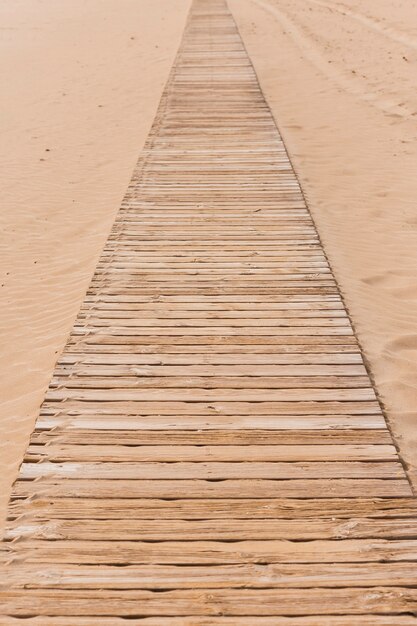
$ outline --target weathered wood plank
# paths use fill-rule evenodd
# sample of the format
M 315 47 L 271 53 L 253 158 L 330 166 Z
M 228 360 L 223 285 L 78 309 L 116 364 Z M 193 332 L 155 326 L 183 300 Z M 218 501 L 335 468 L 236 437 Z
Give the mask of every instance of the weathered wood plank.
M 330 371 L 337 372 L 363 374 L 361 354 L 341 351 L 336 353 L 326 352 L 297 353 L 273 352 L 269 351 L 265 353 L 256 352 L 245 355 L 245 364 L 242 364 L 242 356 L 231 351 L 227 354 L 213 350 L 214 354 L 204 353 L 195 348 L 195 352 L 191 354 L 177 352 L 173 348 L 173 353 L 166 352 L 140 353 L 104 353 L 99 351 L 95 354 L 90 351 L 86 353 L 67 352 L 59 358 L 56 372 L 61 372 L 70 366 L 74 366 L 82 371 L 89 366 L 96 366 L 101 369 L 110 366 L 117 372 L 117 367 L 138 366 L 148 368 L 152 371 L 155 366 L 168 372 L 168 368 L 179 366 L 193 368 L 194 372 L 223 371 L 216 368 L 226 365 L 243 372 L 247 368 L 251 368 L 254 374 L 277 373 L 278 369 L 283 372 L 296 374 L 296 370 L 305 375 L 307 371 L 314 371 L 314 366 L 319 365 L 324 368 L 320 371 L 326 374 Z M 201 370 L 195 370 L 199 365 Z M 192 371 L 188 369 L 183 371 Z
M 70 424 L 65 424 L 65 432 L 61 427 L 56 427 L 49 430 L 36 429 L 31 438 L 33 445 L 41 444 L 53 445 L 57 443 L 65 445 L 85 445 L 88 439 L 88 445 L 121 446 L 159 446 L 164 442 L 169 441 L 169 446 L 199 446 L 201 451 L 206 446 L 220 446 L 243 445 L 248 452 L 251 446 L 278 445 L 276 446 L 347 445 L 358 446 L 362 445 L 379 446 L 385 445 L 392 446 L 391 434 L 385 430 L 346 430 L 340 429 L 304 430 L 294 428 L 290 430 L 270 430 L 254 429 L 250 430 L 228 429 L 217 430 L 213 429 L 187 430 L 151 430 L 137 429 L 127 430 L 117 429 L 113 430 L 107 429 L 103 430 L 83 429 L 73 429 Z
M 42 477 L 66 478 L 92 480 L 118 479 L 159 480 L 169 479 L 176 480 L 197 479 L 201 480 L 250 479 L 271 479 L 269 480 L 324 478 L 363 478 L 404 479 L 403 469 L 399 461 L 380 462 L 342 461 L 324 462 L 320 461 L 266 462 L 255 461 L 251 462 L 204 462 L 151 462 L 112 462 L 108 461 L 92 462 L 82 462 L 66 461 L 61 463 L 46 461 L 39 463 L 23 462 L 20 471 L 21 480 L 31 480 Z
M 279 588 L 286 589 L 332 588 L 337 587 L 364 588 L 377 586 L 392 587 L 406 586 L 415 574 L 416 561 L 411 562 L 336 564 L 327 564 L 315 563 L 313 568 L 306 569 L 305 564 L 249 564 L 206 566 L 199 565 L 185 566 L 165 565 L 119 566 L 88 565 L 84 566 L 52 565 L 22 565 L 18 572 L 9 572 L 9 582 L 16 588 L 35 589 L 114 590 L 147 589 L 151 590 L 182 589 L 275 589 Z
M 95 430 L 105 432 L 120 429 L 121 433 L 125 431 L 156 431 L 160 433 L 171 431 L 175 437 L 175 431 L 187 431 L 191 433 L 217 431 L 222 428 L 231 437 L 236 430 L 246 429 L 250 432 L 262 430 L 287 434 L 292 431 L 292 436 L 299 431 L 307 430 L 325 432 L 333 429 L 339 431 L 352 431 L 352 429 L 368 431 L 384 429 L 385 424 L 381 415 L 331 415 L 323 417 L 312 415 L 294 415 L 289 412 L 285 416 L 269 415 L 258 415 L 254 410 L 246 415 L 233 414 L 229 415 L 221 410 L 213 410 L 214 415 L 204 413 L 203 409 L 195 408 L 196 413 L 188 415 L 181 415 L 181 409 L 157 417 L 148 410 L 143 417 L 137 415 L 140 411 L 131 406 L 129 411 L 119 413 L 112 407 L 108 410 L 101 408 L 77 407 L 77 410 L 65 410 L 58 406 L 47 410 L 38 420 L 36 427 L 37 431 L 64 428 L 69 432 L 73 430 L 85 431 Z M 134 417 L 124 417 L 127 412 L 133 413 Z
M 114 498 L 89 499 L 80 497 L 45 497 L 39 496 L 29 502 L 17 499 L 13 501 L 10 510 L 11 517 L 29 514 L 34 519 L 182 519 L 218 519 L 229 518 L 232 510 L 235 519 L 329 519 L 349 519 L 353 517 L 382 518 L 411 518 L 417 514 L 417 499 L 407 498 L 333 498 L 311 499 L 255 498 L 236 498 L 232 500 L 216 499 L 181 499 L 121 498 L 118 493 Z
M 222 462 L 318 462 L 329 461 L 340 462 L 341 457 L 346 461 L 397 461 L 397 450 L 391 445 L 336 445 L 259 445 L 254 444 L 247 446 L 225 445 L 205 446 L 159 445 L 146 446 L 120 445 L 115 442 L 111 445 L 95 445 L 89 440 L 88 445 L 61 444 L 52 442 L 47 446 L 33 443 L 29 446 L 25 459 L 26 463 L 50 460 L 54 463 L 72 462 L 127 462 L 131 463 L 146 462 Z
M 368 376 L 316 376 L 304 377 L 266 376 L 262 377 L 254 376 L 187 376 L 185 371 L 183 376 L 159 376 L 139 375 L 117 376 L 117 371 L 114 376 L 96 376 L 92 375 L 80 376 L 73 374 L 66 376 L 55 375 L 50 384 L 50 389 L 145 389 L 152 388 L 164 390 L 174 388 L 235 389 L 306 389 L 372 389 Z
M 114 498 L 122 494 L 127 498 L 220 498 L 225 499 L 242 497 L 253 498 L 292 498 L 365 497 L 372 493 L 374 497 L 408 497 L 413 494 L 408 483 L 403 476 L 397 480 L 376 479 L 347 479 L 340 478 L 290 480 L 244 479 L 223 479 L 201 480 L 194 478 L 190 480 L 178 480 L 104 479 L 98 480 L 51 478 L 29 481 L 21 480 L 15 485 L 14 494 L 20 497 L 31 497 L 48 494 L 52 497 L 65 497 Z
M 212 616 L 208 618 L 195 616 L 191 617 L 163 617 L 159 616 L 155 618 L 129 618 L 129 626 L 248 626 L 247 617 L 228 616 L 218 617 Z M 325 619 L 322 615 L 310 615 L 306 617 L 283 617 L 279 616 L 269 617 L 256 616 L 256 623 L 261 626 L 352 626 L 352 616 L 338 616 L 326 615 Z M 46 616 L 29 618 L 25 617 L 24 622 L 19 618 L 9 617 L 4 620 L 0 617 L 0 626 L 58 626 L 92 626 L 92 616 L 86 617 L 71 616 L 70 618 L 57 616 L 50 618 Z M 392 626 L 393 616 L 374 615 L 361 615 L 361 626 Z M 395 626 L 415 626 L 417 622 L 417 617 L 409 615 L 395 615 Z M 100 616 L 100 625 L 105 626 L 126 626 L 126 620 L 122 618 Z
M 119 346 L 146 346 L 149 352 L 154 345 L 163 351 L 165 346 L 169 346 L 171 351 L 176 352 L 175 346 L 204 346 L 204 352 L 211 353 L 214 345 L 220 353 L 249 352 L 274 353 L 282 351 L 292 353 L 327 352 L 331 353 L 348 352 L 359 353 L 355 338 L 351 335 L 334 335 L 320 336 L 300 334 L 294 335 L 284 335 L 278 336 L 274 331 L 268 336 L 250 336 L 243 334 L 225 335 L 220 331 L 215 335 L 162 336 L 156 332 L 152 335 L 142 336 L 138 334 L 129 336 L 94 333 L 90 335 L 75 334 L 71 336 L 70 342 L 81 341 L 87 345 L 105 345 L 110 343 L 118 346 L 118 350 L 123 350 Z M 187 352 L 194 352 L 188 348 Z
M 305 589 L 301 594 L 299 589 L 249 590 L 218 590 L 206 589 L 157 592 L 136 590 L 106 590 L 104 602 L 102 592 L 93 590 L 76 591 L 64 590 L 12 590 L 0 591 L 0 600 L 4 613 L 16 616 L 32 615 L 61 616 L 69 615 L 82 616 L 158 616 L 219 616 L 266 616 L 347 615 L 389 615 L 395 619 L 397 615 L 414 613 L 417 606 L 417 590 L 406 587 L 375 587 L 372 592 L 366 593 L 361 588 Z
M 297 379 L 299 377 L 303 379 L 309 376 L 325 379 L 329 377 L 359 377 L 360 381 L 364 376 L 369 383 L 369 379 L 366 375 L 366 371 L 363 365 L 310 365 L 302 364 L 298 365 L 258 364 L 255 369 L 252 365 L 230 364 L 224 365 L 190 365 L 186 364 L 180 365 L 122 365 L 113 364 L 109 365 L 73 365 L 59 366 L 55 369 L 56 379 L 61 380 L 66 376 L 93 376 L 129 377 L 133 375 L 139 377 L 187 377 L 191 376 L 210 377 L 246 377 L 250 376 L 254 378 L 273 377 L 280 377 Z
M 52 541 L 29 538 L 20 541 L 7 543 L 7 558 L 19 564 L 24 557 L 26 563 L 67 564 L 97 564 L 108 565 L 117 564 L 125 566 L 135 564 L 207 565 L 252 563 L 257 564 L 297 563 L 306 565 L 306 572 L 311 571 L 311 564 L 320 563 L 328 563 L 415 562 L 417 550 L 417 540 L 405 538 L 396 540 L 376 538 L 363 539 L 313 540 L 304 541 L 274 540 L 256 540 L 231 542 L 227 541 L 183 541 L 163 541 L 156 544 L 148 541 L 70 540 L 57 539 Z
M 73 400 L 99 402 L 135 402 L 163 404 L 179 402 L 199 403 L 212 401 L 235 403 L 239 406 L 245 402 L 252 403 L 277 404 L 288 405 L 292 403 L 327 402 L 362 403 L 367 410 L 367 401 L 372 407 L 372 402 L 375 398 L 375 394 L 372 388 L 364 389 L 337 389 L 303 388 L 279 390 L 275 389 L 271 390 L 267 386 L 261 390 L 242 389 L 237 390 L 219 387 L 215 390 L 199 388 L 149 390 L 97 389 L 75 390 L 63 387 L 58 390 L 50 388 L 46 394 L 46 401 L 56 401 Z M 374 407 L 377 411 L 378 406 L 376 402 Z M 316 409 L 321 413 L 319 404 Z M 269 402 L 264 402 L 267 395 Z M 158 412 L 158 406 L 154 407 Z
M 141 319 L 137 326 L 131 327 L 127 324 L 106 326 L 102 324 L 98 326 L 88 325 L 76 326 L 73 331 L 74 336 L 94 333 L 98 335 L 102 334 L 113 337 L 146 336 L 173 337 L 177 336 L 183 338 L 190 336 L 207 338 L 213 336 L 223 335 L 225 337 L 232 337 L 245 333 L 247 337 L 269 336 L 282 337 L 300 336 L 300 328 L 294 325 L 290 326 L 249 326 L 241 327 L 225 324 L 214 327 L 207 326 L 203 327 L 172 326 L 166 327 L 155 324 L 149 328 Z M 305 337 L 311 336 L 325 338 L 334 336 L 343 337 L 350 337 L 353 333 L 349 325 L 343 327 L 313 326 L 302 326 L 302 332 Z M 326 338 L 321 340 L 325 342 Z
M 133 393 L 129 396 L 137 399 L 125 400 L 125 395 L 118 397 L 112 392 L 105 394 L 97 392 L 96 397 L 86 392 L 75 392 L 66 396 L 65 392 L 50 391 L 50 394 L 57 394 L 53 398 L 49 397 L 43 404 L 42 415 L 83 415 L 154 416 L 157 424 L 160 416 L 176 416 L 180 418 L 188 416 L 252 416 L 251 425 L 261 427 L 261 416 L 273 416 L 277 419 L 282 416 L 304 416 L 309 419 L 315 416 L 331 420 L 332 416 L 343 416 L 347 425 L 350 416 L 370 416 L 370 422 L 376 424 L 380 427 L 386 425 L 377 401 L 365 401 L 358 399 L 333 400 L 327 399 L 306 400 L 280 401 L 265 400 L 269 395 L 267 389 L 263 396 L 259 391 L 256 396 L 258 400 L 251 400 L 244 402 L 239 398 L 221 401 L 214 393 L 210 395 L 217 399 L 210 402 L 200 401 L 193 397 L 184 398 L 178 401 L 167 399 L 165 393 L 161 391 L 161 400 L 148 401 L 138 398 Z M 305 423 L 308 429 L 308 422 L 306 418 Z M 362 423 L 366 423 L 365 417 Z
M 374 518 L 359 518 L 351 520 L 290 520 L 275 519 L 249 520 L 225 520 L 215 528 L 210 520 L 130 520 L 59 520 L 25 523 L 14 523 L 7 531 L 5 536 L 8 540 L 21 537 L 33 537 L 52 540 L 61 539 L 96 540 L 104 536 L 109 540 L 153 541 L 176 540 L 190 541 L 188 549 L 193 552 L 193 540 L 236 540 L 263 539 L 267 540 L 280 539 L 296 540 L 319 539 L 374 538 L 387 538 L 394 537 L 411 539 L 415 537 L 415 518 L 392 519 Z

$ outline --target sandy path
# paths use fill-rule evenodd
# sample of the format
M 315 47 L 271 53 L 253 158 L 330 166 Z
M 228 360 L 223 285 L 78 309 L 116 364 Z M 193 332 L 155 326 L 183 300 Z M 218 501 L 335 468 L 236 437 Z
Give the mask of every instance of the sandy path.
M 1 231 L 1 292 L 0 333 L 1 409 L 0 518 L 3 518 L 10 486 L 26 446 L 56 358 L 67 337 L 143 143 L 150 128 L 159 99 L 179 43 L 190 0 L 123 0 L 74 0 L 65 3 L 48 0 L 19 0 L 2 4 L 0 8 L 0 65 L 6 89 L 2 89 L 0 125 L 0 183 L 2 190 Z
M 417 68 L 417 5 L 407 2 L 393 3 L 387 0 L 368 0 L 365 5 L 357 0 L 231 0 L 231 6 L 267 97 L 289 148 L 330 259 L 344 294 L 399 445 L 417 481 L 417 211 L 417 166 L 417 96 L 415 80 Z

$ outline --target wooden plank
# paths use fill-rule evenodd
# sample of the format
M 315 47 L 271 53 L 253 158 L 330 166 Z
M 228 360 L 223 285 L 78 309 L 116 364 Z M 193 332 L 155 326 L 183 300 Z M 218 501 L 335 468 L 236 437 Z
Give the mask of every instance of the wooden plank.
M 232 511 L 235 519 L 328 519 L 349 519 L 353 517 L 382 518 L 411 518 L 417 514 L 417 499 L 407 498 L 343 498 L 301 499 L 271 498 L 236 498 L 232 500 L 216 499 L 181 499 L 123 498 L 117 493 L 114 498 L 105 498 L 59 497 L 55 498 L 39 496 L 30 502 L 18 499 L 14 500 L 10 509 L 11 516 L 16 517 L 29 514 L 34 519 L 177 519 L 229 519 Z M 295 546 L 289 546 L 288 551 L 295 550 Z
M 95 318 L 92 314 L 86 318 L 82 328 L 105 328 L 110 327 L 114 330 L 121 326 L 125 329 L 132 328 L 160 327 L 171 328 L 204 328 L 208 335 L 213 327 L 244 328 L 256 327 L 270 329 L 274 327 L 290 329 L 301 326 L 304 332 L 308 332 L 312 327 L 323 327 L 327 330 L 327 334 L 332 334 L 336 328 L 350 329 L 350 324 L 346 319 L 338 317 L 334 318 L 312 317 L 303 318 L 299 317 L 282 318 L 277 317 L 261 318 L 253 317 L 233 318 L 221 317 L 217 319 L 184 317 L 180 320 L 154 316 L 150 318 L 141 318 L 121 316 L 116 317 L 100 315 Z M 253 330 L 247 332 L 252 335 Z
M 239 406 L 245 402 L 252 403 L 262 403 L 267 393 L 270 404 L 281 402 L 284 407 L 292 403 L 327 402 L 363 403 L 368 410 L 367 401 L 372 408 L 371 402 L 375 399 L 375 394 L 372 388 L 366 389 L 300 389 L 270 390 L 267 385 L 264 389 L 258 390 L 242 389 L 237 392 L 233 389 L 221 388 L 213 390 L 198 388 L 151 390 L 98 389 L 74 390 L 62 387 L 58 390 L 49 389 L 46 395 L 46 401 L 55 401 L 74 400 L 99 402 L 134 402 L 162 404 L 179 402 L 183 401 L 193 403 L 212 401 L 230 403 L 236 402 Z M 300 407 L 300 411 L 307 410 Z M 159 407 L 155 406 L 157 413 Z
M 303 353 L 275 353 L 271 352 L 246 354 L 245 364 L 242 364 L 242 357 L 232 351 L 228 354 L 213 350 L 214 354 L 202 353 L 195 347 L 195 352 L 191 354 L 172 353 L 154 352 L 150 354 L 142 353 L 121 354 L 103 353 L 99 351 L 95 354 L 90 351 L 86 353 L 67 352 L 59 358 L 56 372 L 61 372 L 71 365 L 75 365 L 81 372 L 89 365 L 97 365 L 102 372 L 104 367 L 111 365 L 116 375 L 116 366 L 140 366 L 141 371 L 145 365 L 152 371 L 152 366 L 158 366 L 158 371 L 169 372 L 168 367 L 187 366 L 186 372 L 220 372 L 216 366 L 228 365 L 243 372 L 252 365 L 257 365 L 256 369 L 251 367 L 253 374 L 262 373 L 277 374 L 278 369 L 289 375 L 291 371 L 295 373 L 295 369 L 280 367 L 278 366 L 298 366 L 298 370 L 304 375 L 308 372 L 315 371 L 314 365 L 320 365 L 324 368 L 319 370 L 325 374 L 330 371 L 340 373 L 362 375 L 363 371 L 361 354 L 355 353 L 341 352 Z M 196 370 L 198 365 L 207 367 Z M 193 371 L 187 368 L 193 366 Z
M 186 327 L 180 326 L 164 327 L 160 325 L 155 325 L 149 328 L 141 322 L 137 327 L 131 328 L 127 325 L 117 326 L 115 325 L 103 330 L 103 326 L 84 325 L 79 327 L 75 327 L 73 333 L 85 334 L 94 332 L 98 334 L 102 333 L 108 336 L 123 337 L 136 336 L 137 333 L 143 337 L 157 335 L 161 337 L 167 337 L 176 336 L 185 337 L 192 336 L 197 337 L 201 336 L 204 337 L 217 336 L 219 333 L 226 337 L 239 335 L 244 331 L 249 337 L 268 336 L 296 336 L 301 333 L 297 326 L 285 327 L 278 326 L 274 327 L 268 326 L 236 328 L 231 325 L 224 325 L 213 328 L 211 327 Z M 302 331 L 304 336 L 326 337 L 335 335 L 341 337 L 352 336 L 352 330 L 350 326 L 340 327 L 304 326 Z
M 51 391 L 43 405 L 42 415 L 82 415 L 155 416 L 156 424 L 162 416 L 176 416 L 180 419 L 189 416 L 252 416 L 251 427 L 260 427 L 262 422 L 261 416 L 274 416 L 277 420 L 281 416 L 305 416 L 305 427 L 309 428 L 307 419 L 314 416 L 331 420 L 332 416 L 343 416 L 348 428 L 350 416 L 370 416 L 369 423 L 376 424 L 378 428 L 385 423 L 377 401 L 362 401 L 356 396 L 350 399 L 339 400 L 321 399 L 303 401 L 294 399 L 293 401 L 261 401 L 266 397 L 270 398 L 268 392 L 250 395 L 246 402 L 235 400 L 221 401 L 215 393 L 210 394 L 217 400 L 207 401 L 197 401 L 198 392 L 193 396 L 183 397 L 181 393 L 176 394 L 184 401 L 167 400 L 164 392 L 160 392 L 161 400 L 147 401 L 132 393 L 128 395 L 130 399 L 126 399 L 127 393 L 122 394 L 98 392 L 94 393 Z M 234 395 L 228 392 L 229 399 Z M 364 417 L 363 425 L 368 421 Z M 298 391 L 293 395 L 297 397 Z
M 40 443 L 47 444 L 51 451 L 51 446 L 55 444 L 85 446 L 87 440 L 89 445 L 118 446 L 159 446 L 168 439 L 170 446 L 199 446 L 202 451 L 204 446 L 221 446 L 242 445 L 249 453 L 252 446 L 276 445 L 282 447 L 292 446 L 349 445 L 357 447 L 363 445 L 377 446 L 392 445 L 391 435 L 384 429 L 358 429 L 354 430 L 340 429 L 305 430 L 297 429 L 295 424 L 292 430 L 269 430 L 255 429 L 249 430 L 229 429 L 225 428 L 220 430 L 211 429 L 189 430 L 150 430 L 138 429 L 126 430 L 118 429 L 112 430 L 108 428 L 104 430 L 82 429 L 72 429 L 70 423 L 65 425 L 65 432 L 59 426 L 49 430 L 41 430 L 39 423 L 31 438 L 34 446 Z
M 187 376 L 185 371 L 181 376 L 160 377 L 156 376 L 143 375 L 117 376 L 117 371 L 114 376 L 99 376 L 89 375 L 80 376 L 73 374 L 68 376 L 55 375 L 50 384 L 50 389 L 93 389 L 97 390 L 104 389 L 146 389 L 153 388 L 162 390 L 186 388 L 223 389 L 280 389 L 313 389 L 313 393 L 318 389 L 367 389 L 373 392 L 368 376 L 316 376 L 304 377 L 266 376 L 262 377 L 254 376 L 233 376 L 233 371 L 231 376 Z
M 78 591 L 38 590 L 12 590 L 0 591 L 0 600 L 4 613 L 16 616 L 35 615 L 60 616 L 70 615 L 81 616 L 137 616 L 139 611 L 141 616 L 195 616 L 203 615 L 256 616 L 260 615 L 269 616 L 282 615 L 286 616 L 327 615 L 389 615 L 395 618 L 399 614 L 409 614 L 417 607 L 417 590 L 406 587 L 376 587 L 372 592 L 364 593 L 363 589 L 340 588 L 330 589 L 305 589 L 302 594 L 298 589 L 250 590 L 216 590 L 208 589 L 156 592 L 136 590 L 106 590 L 104 603 L 102 592 L 93 590 Z
M 260 430 L 284 433 L 290 431 L 294 432 L 307 430 L 324 432 L 330 429 L 352 431 L 352 429 L 368 431 L 384 429 L 385 424 L 381 415 L 331 415 L 324 417 L 309 415 L 300 416 L 289 413 L 283 416 L 271 415 L 258 415 L 254 410 L 245 415 L 233 414 L 229 415 L 221 410 L 205 414 L 202 409 L 189 415 L 182 415 L 180 410 L 156 417 L 149 410 L 143 417 L 139 415 L 127 417 L 123 409 L 118 414 L 114 407 L 109 411 L 86 407 L 78 407 L 78 411 L 72 410 L 65 411 L 59 407 L 50 407 L 37 421 L 36 429 L 40 431 L 54 429 L 78 430 L 83 432 L 92 430 L 105 431 L 159 431 L 160 438 L 164 432 L 171 431 L 175 437 L 175 431 L 189 431 L 189 433 L 216 431 L 223 428 L 226 437 L 228 432 L 230 438 L 236 430 L 245 429 L 251 432 Z M 130 406 L 130 413 L 141 413 Z
M 346 479 L 340 478 L 290 480 L 246 479 L 223 479 L 201 480 L 195 478 L 180 480 L 103 479 L 99 480 L 69 479 L 63 480 L 59 478 L 45 478 L 40 481 L 33 480 L 29 481 L 21 480 L 14 487 L 14 496 L 27 498 L 47 494 L 51 497 L 66 497 L 110 498 L 117 497 L 122 493 L 127 498 L 220 498 L 224 499 L 237 498 L 244 496 L 248 498 L 293 498 L 364 497 L 372 493 L 374 497 L 408 497 L 413 494 L 408 483 L 403 476 L 397 480 L 376 479 Z
M 104 294 L 109 295 L 116 295 L 127 292 L 133 295 L 155 296 L 159 294 L 164 295 L 197 295 L 204 291 L 205 295 L 214 296 L 227 292 L 232 295 L 243 295 L 249 298 L 251 293 L 262 295 L 269 295 L 278 289 L 282 295 L 306 294 L 311 295 L 330 295 L 338 293 L 335 285 L 314 285 L 313 281 L 304 283 L 295 281 L 279 284 L 272 286 L 268 280 L 262 285 L 250 284 L 248 280 L 236 285 L 233 280 L 228 285 L 219 280 L 203 284 L 200 280 L 176 287 L 171 287 L 172 281 L 163 282 L 152 285 L 145 283 L 143 287 L 136 286 L 140 281 L 135 280 L 123 285 L 120 280 L 115 280 L 111 283 L 100 279 L 93 280 L 88 293 L 92 295 Z
M 188 446 L 178 445 L 155 445 L 149 446 L 117 445 L 93 445 L 89 439 L 88 445 L 61 444 L 52 442 L 46 447 L 42 444 L 31 444 L 27 451 L 25 460 L 32 463 L 44 460 L 63 463 L 68 461 L 87 462 L 127 462 L 131 463 L 146 462 L 245 462 L 308 462 L 339 461 L 341 457 L 346 461 L 397 461 L 397 450 L 391 445 L 365 445 L 361 444 L 329 445 L 260 445 L 252 444 L 248 446 L 224 445 L 192 445 Z
M 220 377 L 224 376 L 233 377 L 241 376 L 264 377 L 283 377 L 290 378 L 311 376 L 325 378 L 332 376 L 357 377 L 369 379 L 366 375 L 366 369 L 361 365 L 307 365 L 303 364 L 299 365 L 273 365 L 257 364 L 256 369 L 251 365 L 234 364 L 230 362 L 227 366 L 206 364 L 198 365 L 164 365 L 160 364 L 152 365 L 118 365 L 113 363 L 109 366 L 103 365 L 97 365 L 93 363 L 74 366 L 68 365 L 55 368 L 56 378 L 61 379 L 66 375 L 89 376 L 95 376 L 128 377 L 133 375 L 139 377 L 189 376 Z
M 17 573 L 11 573 L 9 581 L 15 588 L 36 589 L 112 590 L 119 589 L 124 590 L 208 589 L 287 589 L 332 588 L 336 587 L 365 588 L 377 586 L 391 587 L 406 586 L 415 573 L 415 562 L 403 562 L 383 563 L 375 563 L 335 564 L 314 563 L 314 568 L 306 568 L 304 564 L 248 564 L 207 566 L 197 565 L 188 566 L 164 565 L 139 565 L 126 567 L 97 565 L 75 566 L 61 565 L 22 565 Z
M 84 303 L 95 302 L 146 303 L 153 305 L 156 303 L 163 303 L 176 304 L 181 303 L 206 305 L 231 304 L 241 303 L 255 305 L 260 303 L 268 305 L 279 302 L 284 303 L 313 303 L 318 306 L 320 303 L 333 305 L 335 303 L 341 303 L 341 299 L 339 293 L 331 295 L 313 295 L 305 293 L 298 295 L 283 295 L 278 292 L 268 295 L 245 295 L 239 296 L 222 293 L 217 295 L 208 295 L 204 293 L 190 296 L 185 294 L 168 296 L 161 294 L 154 294 L 150 296 L 133 295 L 129 293 L 118 294 L 117 296 L 103 293 L 98 296 L 86 295 Z M 231 254 L 235 256 L 236 252 L 234 250 Z M 133 252 L 129 252 L 130 257 Z M 141 245 L 139 249 L 143 249 Z M 284 253 L 286 257 L 288 253 Z
M 189 618 L 161 617 L 155 618 L 129 618 L 129 626 L 247 626 L 247 617 L 218 617 L 212 616 L 208 618 L 195 616 Z M 260 626 L 324 626 L 323 615 L 310 616 L 306 617 L 283 617 L 279 616 L 269 617 L 256 616 L 256 623 Z M 91 616 L 87 617 L 71 616 L 70 618 L 57 616 L 50 618 L 46 616 L 25 618 L 24 622 L 25 626 L 91 626 Z M 392 616 L 374 615 L 361 615 L 361 626 L 392 626 Z M 332 616 L 326 615 L 325 620 L 326 626 L 352 626 L 352 616 Z M 417 622 L 417 617 L 406 615 L 395 615 L 395 626 L 415 626 Z M 126 626 L 126 620 L 122 618 L 100 616 L 100 622 L 101 626 Z M 9 617 L 4 620 L 0 617 L 0 626 L 22 626 L 22 619 Z
M 96 333 L 82 337 L 81 333 L 72 335 L 74 341 L 81 339 L 86 344 L 110 344 L 121 346 L 126 345 L 144 345 L 148 347 L 157 346 L 170 346 L 170 348 L 177 346 L 210 346 L 210 350 L 205 347 L 205 352 L 210 352 L 213 345 L 217 345 L 217 350 L 221 352 L 233 353 L 233 348 L 238 345 L 237 351 L 242 352 L 242 346 L 248 351 L 256 350 L 256 346 L 262 346 L 262 350 L 257 350 L 263 353 L 269 353 L 283 350 L 285 353 L 285 346 L 288 346 L 286 352 L 300 352 L 304 353 L 313 352 L 338 352 L 342 351 L 358 353 L 356 341 L 351 335 L 330 335 L 326 336 L 302 335 L 283 335 L 279 336 L 274 333 L 270 336 L 225 335 L 221 332 L 216 335 L 161 336 L 155 332 L 154 336 L 125 336 L 121 335 L 117 337 L 110 334 L 102 334 Z
M 210 520 L 126 520 L 59 520 L 14 524 L 5 533 L 6 540 L 27 537 L 33 537 L 52 540 L 61 539 L 96 540 L 104 536 L 109 540 L 152 541 L 175 540 L 191 541 L 188 550 L 193 551 L 193 540 L 260 540 L 286 539 L 291 540 L 365 538 L 415 538 L 415 518 L 392 519 L 372 518 L 360 518 L 352 520 L 291 520 L 291 523 L 283 519 L 239 520 L 238 525 L 234 519 L 223 520 L 221 526 L 214 527 Z
M 81 314 L 78 319 L 90 319 L 92 314 L 98 320 L 136 319 L 140 310 L 142 320 L 152 320 L 156 318 L 165 320 L 192 319 L 194 324 L 198 320 L 204 320 L 210 324 L 217 320 L 238 320 L 239 324 L 255 319 L 269 320 L 268 324 L 272 325 L 278 321 L 288 325 L 290 320 L 299 325 L 306 325 L 312 317 L 315 325 L 320 324 L 326 325 L 347 323 L 348 319 L 345 313 L 340 310 L 321 309 L 309 311 L 305 310 L 283 311 L 279 309 L 272 309 L 264 311 L 257 311 L 253 309 L 230 310 L 226 309 L 218 309 L 211 311 L 179 308 L 168 311 L 166 306 L 162 309 L 135 309 L 114 305 L 107 305 L 109 308 L 89 308 L 84 318 Z
M 293 541 L 283 540 L 217 541 L 195 541 L 191 544 L 187 541 L 163 541 L 156 544 L 148 541 L 70 540 L 66 539 L 44 540 L 29 538 L 7 543 L 8 561 L 20 563 L 23 556 L 26 563 L 65 564 L 87 564 L 108 565 L 117 564 L 125 566 L 135 564 L 207 565 L 216 566 L 220 564 L 264 564 L 297 563 L 306 565 L 306 571 L 311 571 L 311 564 L 329 563 L 415 562 L 417 550 L 417 540 L 412 538 L 394 539 L 371 538 L 367 539 L 353 539 Z
M 98 480 L 111 479 L 165 480 L 163 479 L 180 480 L 194 479 L 203 480 L 248 479 L 268 479 L 272 480 L 322 478 L 374 478 L 395 479 L 404 478 L 402 465 L 397 461 L 381 462 L 340 461 L 326 462 L 317 461 L 267 462 L 252 461 L 248 462 L 177 462 L 112 462 L 104 460 L 100 462 L 80 462 L 66 461 L 61 463 L 46 461 L 39 463 L 23 462 L 19 473 L 23 480 L 31 480 L 41 477 L 62 477 L 74 479 Z

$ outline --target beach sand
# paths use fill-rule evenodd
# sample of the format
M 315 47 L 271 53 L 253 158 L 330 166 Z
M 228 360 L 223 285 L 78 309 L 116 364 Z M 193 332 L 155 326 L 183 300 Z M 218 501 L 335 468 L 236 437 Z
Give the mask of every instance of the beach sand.
M 344 0 L 230 0 L 230 4 L 265 94 L 285 141 L 349 311 L 397 443 L 417 487 L 417 96 L 417 7 L 415 3 L 387 0 Z
M 54 0 L 17 0 L 0 4 L 0 64 L 2 76 L 0 130 L 1 241 L 0 382 L 0 521 L 3 522 L 11 484 L 16 475 L 57 357 L 67 338 L 131 175 L 135 163 L 151 126 L 162 91 L 179 45 L 190 4 L 189 0 L 78 0 L 58 3 Z
M 150 126 L 183 30 L 190 0 L 76 0 L 56 3 L 51 0 L 18 0 L 1 4 L 0 63 L 6 76 L 2 97 L 0 172 L 2 192 L 1 291 L 0 329 L 1 413 L 0 516 L 3 520 L 10 487 L 14 479 L 56 359 L 65 342 Z M 416 159 L 417 110 L 415 80 L 417 61 L 417 15 L 411 4 L 380 0 L 335 2 L 328 0 L 233 0 L 229 1 L 269 103 L 282 132 L 358 334 L 397 441 L 417 483 L 417 194 Z

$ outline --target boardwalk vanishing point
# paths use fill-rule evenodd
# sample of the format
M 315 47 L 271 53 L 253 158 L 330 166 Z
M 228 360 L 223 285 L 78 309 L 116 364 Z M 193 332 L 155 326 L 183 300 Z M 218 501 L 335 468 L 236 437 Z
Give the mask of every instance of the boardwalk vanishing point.
M 184 36 L 153 126 L 66 347 L 57 364 L 11 498 L 8 527 L 3 549 L 0 625 L 81 626 L 101 625 L 180 626 L 225 625 L 242 626 L 417 626 L 417 504 L 377 400 L 348 317 L 287 154 L 225 0 L 194 0 Z

